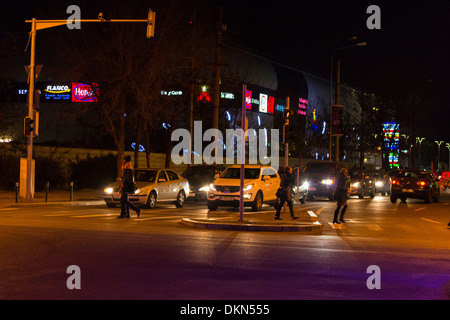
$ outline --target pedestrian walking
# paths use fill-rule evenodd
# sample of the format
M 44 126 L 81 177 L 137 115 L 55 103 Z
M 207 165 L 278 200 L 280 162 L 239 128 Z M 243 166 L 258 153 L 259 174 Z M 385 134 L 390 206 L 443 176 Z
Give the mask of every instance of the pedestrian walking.
M 129 193 L 134 191 L 134 170 L 131 164 L 131 156 L 125 156 L 123 162 L 122 168 L 123 174 L 121 181 L 121 196 L 120 200 L 121 206 L 121 215 L 117 218 L 130 218 L 129 211 L 130 208 L 136 212 L 139 219 L 141 210 L 129 201 Z
M 294 215 L 292 199 L 293 199 L 292 194 L 293 177 L 292 172 L 292 167 L 286 167 L 284 173 L 281 178 L 280 188 L 277 196 L 280 200 L 279 199 L 279 204 L 277 208 L 275 219 L 278 220 L 283 220 L 280 218 L 281 208 L 283 207 L 285 202 L 288 204 L 290 212 L 292 219 L 298 219 Z
M 349 188 L 350 183 L 349 182 L 349 174 L 347 168 L 342 168 L 340 172 L 336 186 L 334 197 L 337 202 L 337 207 L 335 211 L 334 216 L 333 223 L 339 224 L 341 223 L 345 223 L 344 216 L 348 206 L 347 203 Z M 338 217 L 340 212 L 340 218 Z

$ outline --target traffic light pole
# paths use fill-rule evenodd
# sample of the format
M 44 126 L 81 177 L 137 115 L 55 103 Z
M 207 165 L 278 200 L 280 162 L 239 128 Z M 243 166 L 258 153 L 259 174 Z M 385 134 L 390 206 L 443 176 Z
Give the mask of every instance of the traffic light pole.
M 34 96 L 36 75 L 35 74 L 35 53 L 36 31 L 36 20 L 34 17 L 31 22 L 32 23 L 31 32 L 31 53 L 29 73 L 28 109 L 28 117 L 34 121 Z M 32 201 L 32 189 L 33 185 L 32 172 L 33 143 L 33 134 L 31 131 L 27 138 L 27 168 L 26 191 L 26 201 Z
M 34 115 L 34 98 L 36 74 L 35 56 L 36 34 L 37 30 L 45 29 L 58 26 L 66 25 L 72 22 L 143 22 L 147 23 L 147 38 L 154 37 L 155 19 L 156 13 L 150 9 L 148 15 L 148 19 L 115 19 L 107 20 L 103 19 L 103 14 L 100 14 L 98 19 L 88 19 L 60 20 L 38 20 L 34 18 L 24 21 L 27 23 L 31 23 L 31 31 L 30 35 L 31 39 L 31 49 L 30 58 L 29 77 L 28 108 L 28 117 L 34 121 L 33 128 L 37 126 Z M 33 144 L 33 132 L 31 132 L 27 137 L 27 156 L 26 197 L 26 201 L 31 201 L 33 197 L 32 194 L 33 183 L 32 172 Z

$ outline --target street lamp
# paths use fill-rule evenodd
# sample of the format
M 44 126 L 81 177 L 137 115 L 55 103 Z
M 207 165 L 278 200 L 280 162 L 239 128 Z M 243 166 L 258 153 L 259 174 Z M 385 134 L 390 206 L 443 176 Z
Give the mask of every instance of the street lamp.
M 421 144 L 424 139 L 425 141 L 425 138 L 416 137 L 416 143 L 419 143 L 419 157 L 418 166 L 420 170 L 421 164 Z
M 444 144 L 444 141 L 435 141 L 435 142 L 438 146 L 438 156 L 437 160 L 438 164 L 437 168 L 438 166 L 438 171 L 440 171 L 440 163 L 439 165 L 440 159 L 440 146 L 443 142 Z
M 331 53 L 331 57 L 330 88 L 330 120 L 329 124 L 330 128 L 329 141 L 329 161 L 332 162 L 332 114 L 333 98 L 332 100 L 333 92 L 333 77 L 334 55 L 335 52 L 347 49 L 354 47 L 358 47 L 367 46 L 367 42 L 360 42 L 358 43 L 333 49 Z M 340 136 L 336 135 L 336 153 L 335 157 L 336 161 L 339 161 L 339 137 Z M 337 90 L 338 90 L 340 75 L 340 68 L 338 68 L 337 77 Z M 340 95 L 336 94 L 336 100 L 335 102 L 337 106 L 339 103 L 339 96 Z M 351 40 L 357 39 L 356 37 L 352 37 Z

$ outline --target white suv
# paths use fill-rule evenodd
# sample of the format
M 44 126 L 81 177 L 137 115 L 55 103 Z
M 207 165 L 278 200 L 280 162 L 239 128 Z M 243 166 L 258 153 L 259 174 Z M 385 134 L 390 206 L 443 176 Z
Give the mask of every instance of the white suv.
M 277 200 L 276 193 L 280 185 L 280 177 L 275 169 L 266 165 L 245 165 L 244 174 L 244 206 L 251 206 L 254 212 L 261 210 L 263 202 L 275 205 Z M 207 202 L 209 210 L 214 211 L 220 206 L 227 206 L 238 207 L 240 196 L 240 173 L 241 165 L 232 165 L 222 172 L 218 178 L 210 185 L 208 193 Z

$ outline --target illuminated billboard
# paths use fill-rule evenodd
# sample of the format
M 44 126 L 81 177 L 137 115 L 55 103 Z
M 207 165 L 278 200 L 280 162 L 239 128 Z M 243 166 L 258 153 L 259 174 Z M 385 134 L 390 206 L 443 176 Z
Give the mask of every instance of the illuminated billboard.
M 94 83 L 89 84 L 83 83 L 72 83 L 72 102 L 98 102 L 98 85 Z

